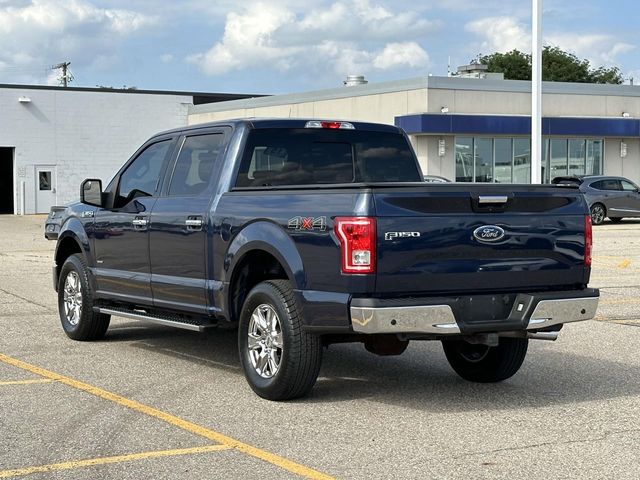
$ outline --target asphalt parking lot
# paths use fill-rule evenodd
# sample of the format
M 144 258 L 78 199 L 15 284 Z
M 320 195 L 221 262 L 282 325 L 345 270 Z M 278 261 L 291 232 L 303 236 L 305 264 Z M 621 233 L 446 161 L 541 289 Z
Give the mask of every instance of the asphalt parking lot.
M 99 478 L 170 479 L 333 478 L 640 478 L 640 220 L 594 227 L 594 269 L 591 285 L 602 289 L 601 306 L 596 320 L 566 326 L 557 342 L 532 341 L 522 370 L 510 380 L 498 385 L 467 384 L 450 370 L 438 343 L 413 343 L 403 356 L 382 358 L 370 354 L 360 345 L 334 345 L 326 352 L 319 380 L 310 398 L 284 404 L 258 399 L 244 381 L 237 356 L 235 333 L 222 331 L 200 334 L 113 318 L 106 339 L 93 343 L 71 342 L 60 328 L 50 274 L 54 244 L 42 237 L 43 216 L 0 217 L 0 478 L 95 479 Z

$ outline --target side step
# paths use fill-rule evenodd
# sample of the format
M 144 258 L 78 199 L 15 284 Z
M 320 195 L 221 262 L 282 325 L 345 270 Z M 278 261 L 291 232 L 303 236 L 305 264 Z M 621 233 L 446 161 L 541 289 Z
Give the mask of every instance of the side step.
M 94 307 L 94 311 L 101 313 L 139 320 L 161 325 L 201 332 L 210 328 L 217 327 L 218 323 L 207 323 L 207 320 L 194 318 L 192 319 L 177 315 L 152 313 L 142 309 L 136 309 L 132 310 L 124 308 L 114 307 Z

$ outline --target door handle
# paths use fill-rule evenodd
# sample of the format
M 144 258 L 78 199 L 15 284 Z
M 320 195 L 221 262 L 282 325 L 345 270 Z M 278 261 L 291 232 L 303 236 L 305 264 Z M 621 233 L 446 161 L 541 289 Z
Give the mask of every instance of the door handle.
M 193 230 L 201 230 L 203 226 L 203 221 L 202 217 L 197 217 L 193 216 L 195 217 L 188 217 L 185 222 L 186 225 L 188 229 Z
M 146 218 L 138 217 L 137 217 L 132 220 L 132 222 L 133 226 L 143 228 L 147 226 L 148 222 Z

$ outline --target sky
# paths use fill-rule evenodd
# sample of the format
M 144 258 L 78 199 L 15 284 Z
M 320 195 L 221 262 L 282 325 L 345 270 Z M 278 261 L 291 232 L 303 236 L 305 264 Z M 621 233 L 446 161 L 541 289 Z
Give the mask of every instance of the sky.
M 363 74 L 371 83 L 430 75 L 447 75 L 449 60 L 453 69 L 483 54 L 513 50 L 530 51 L 531 0 L 336 0 L 307 2 L 290 0 L 249 1 L 243 0 L 0 0 L 0 83 L 57 84 L 57 72 L 50 69 L 51 65 L 70 60 L 74 86 L 105 86 L 186 91 L 275 94 L 339 87 L 347 74 Z M 544 44 L 554 45 L 590 60 L 593 66 L 619 66 L 626 78 L 634 77 L 640 85 L 640 8 L 637 0 L 544 0 L 543 27 Z

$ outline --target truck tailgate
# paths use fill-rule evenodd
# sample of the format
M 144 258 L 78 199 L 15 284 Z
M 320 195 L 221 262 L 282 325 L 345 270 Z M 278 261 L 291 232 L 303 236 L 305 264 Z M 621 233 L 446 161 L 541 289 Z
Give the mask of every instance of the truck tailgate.
M 377 267 L 376 292 L 380 294 L 401 294 L 405 295 L 493 291 L 554 290 L 579 287 L 587 283 L 590 269 L 584 264 L 586 203 L 578 190 L 556 187 L 517 185 L 475 186 L 455 184 L 440 186 L 414 186 L 374 189 L 377 223 Z

